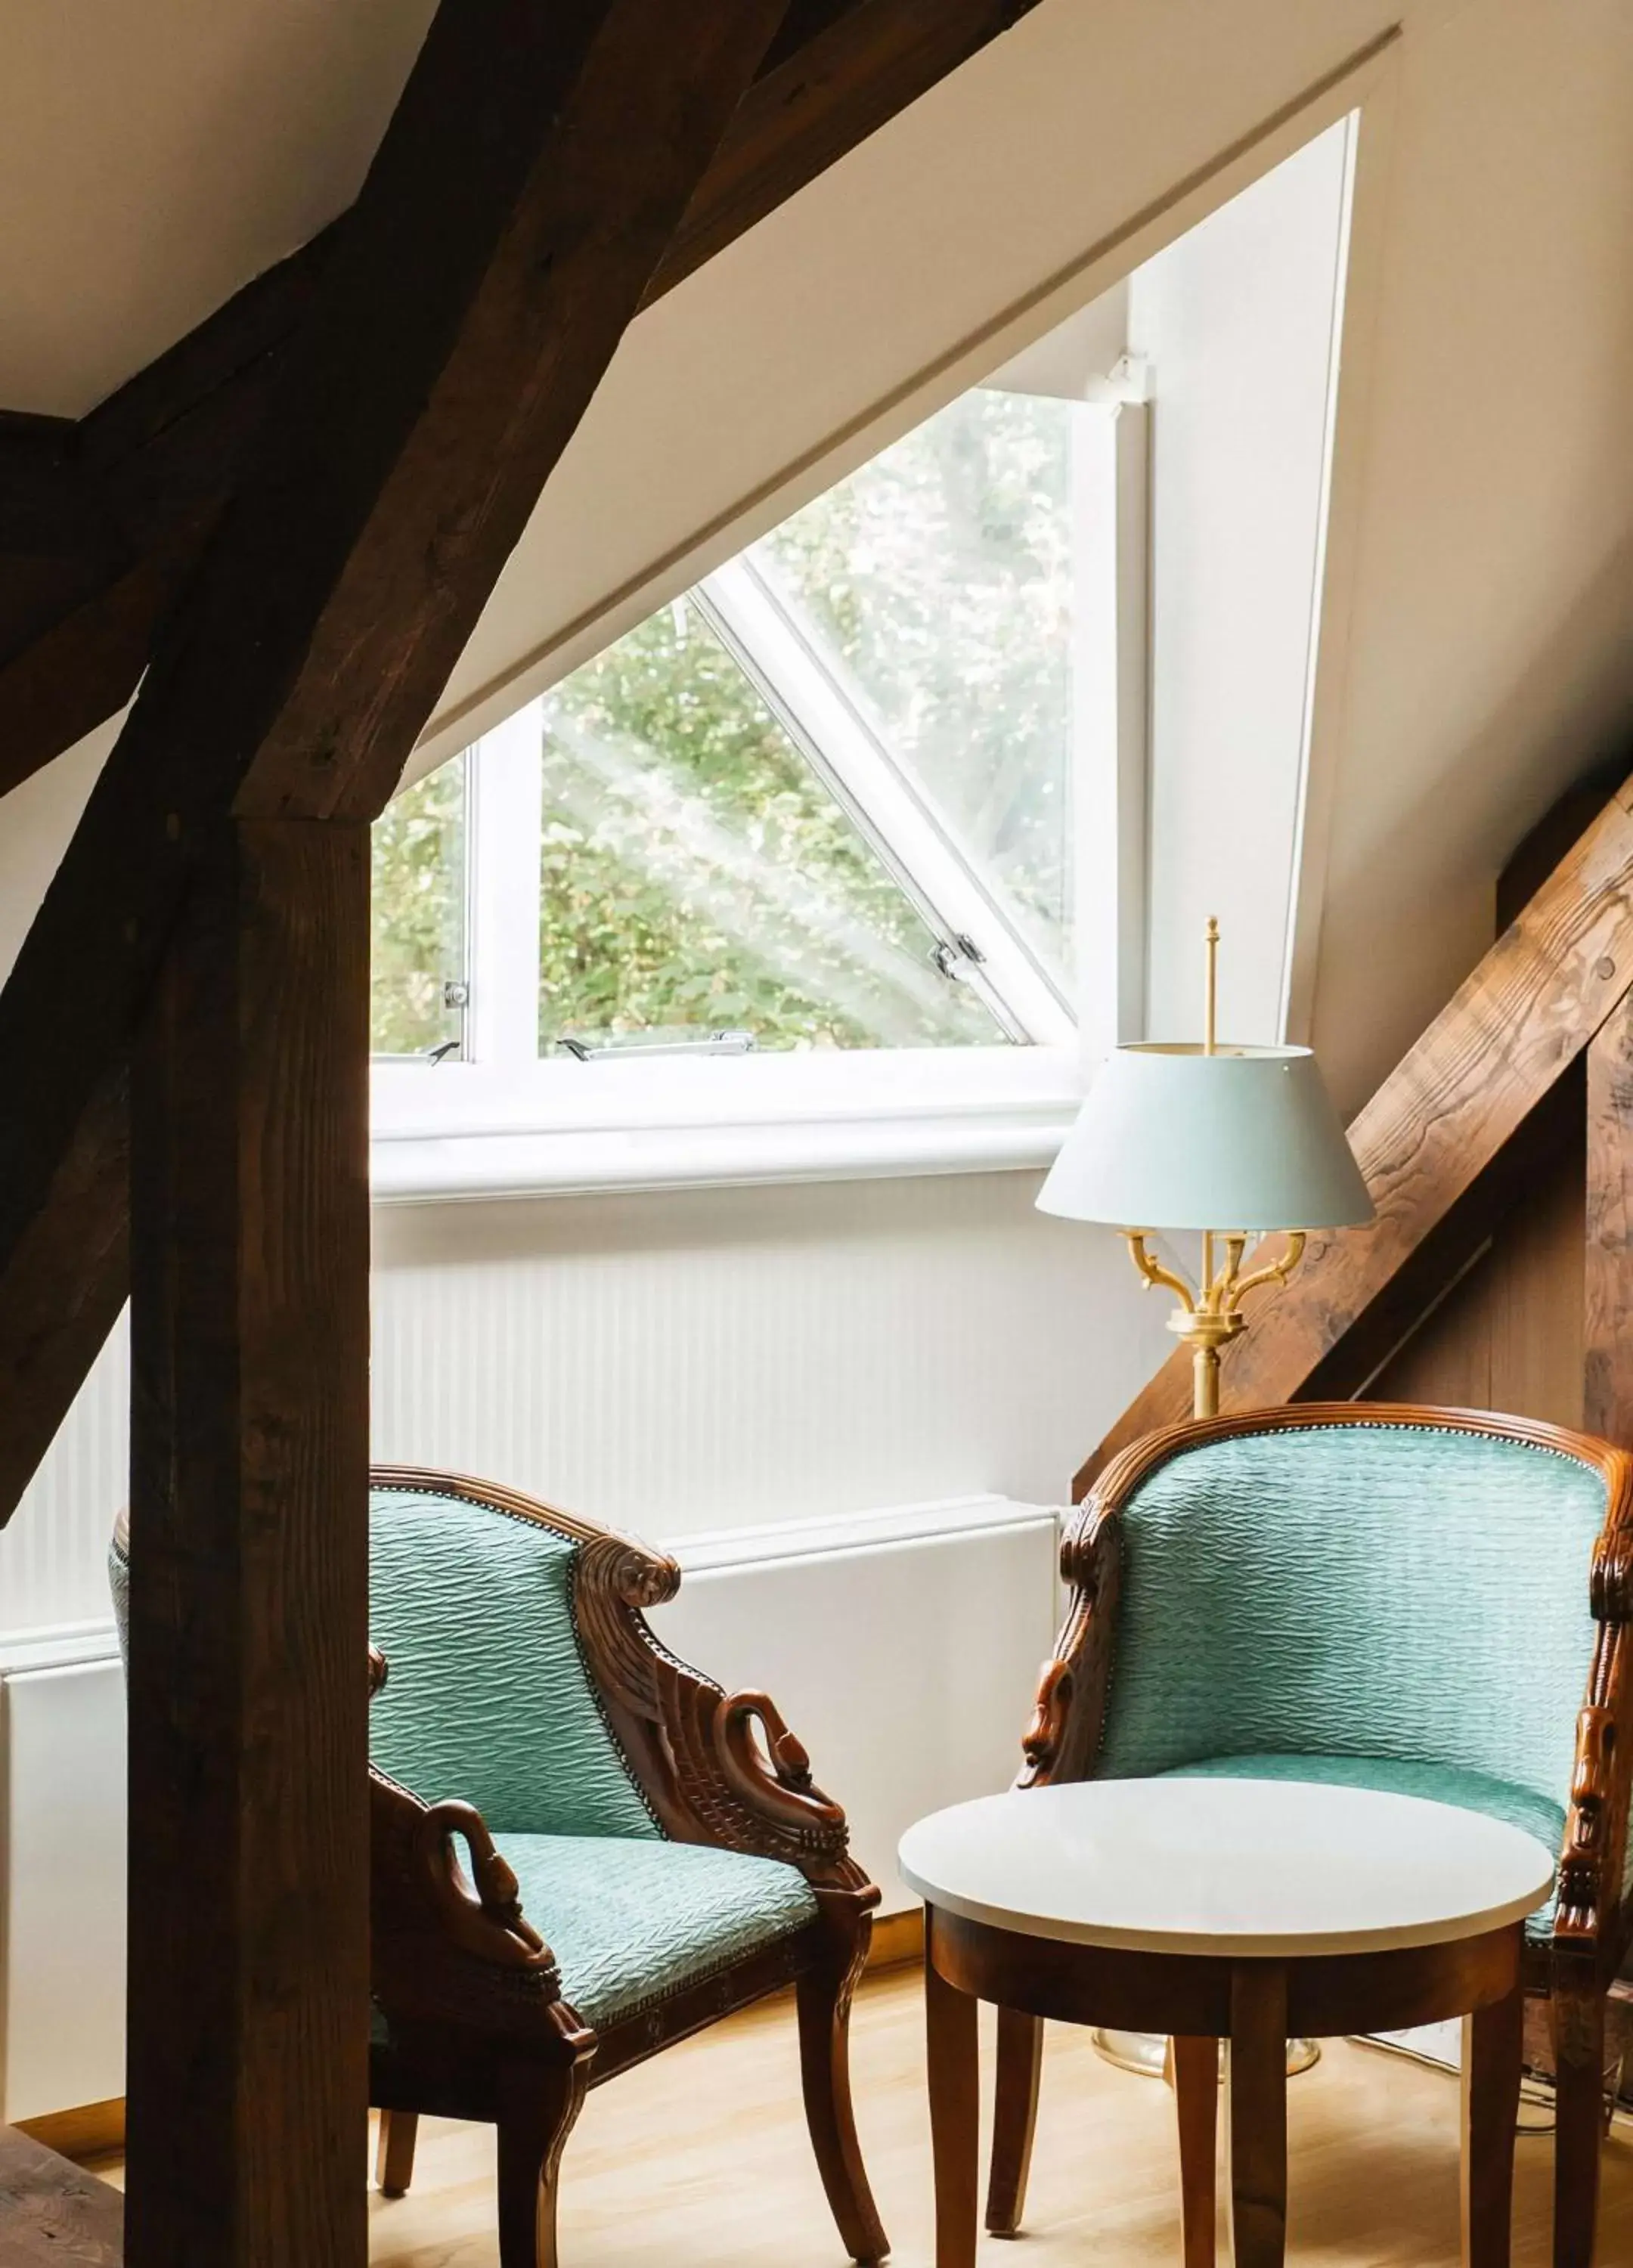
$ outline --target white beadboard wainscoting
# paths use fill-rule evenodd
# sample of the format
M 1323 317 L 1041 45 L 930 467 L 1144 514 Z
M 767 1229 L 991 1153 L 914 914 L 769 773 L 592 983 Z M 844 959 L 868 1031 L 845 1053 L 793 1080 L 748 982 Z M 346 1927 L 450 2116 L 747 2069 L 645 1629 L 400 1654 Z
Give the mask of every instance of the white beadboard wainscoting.
M 680 1596 L 653 1616 L 663 1642 L 728 1685 L 768 1690 L 812 1755 L 816 1777 L 850 1811 L 856 1851 L 882 1886 L 886 1911 L 908 1904 L 894 1872 L 896 1839 L 914 1815 L 1012 1779 L 1039 1665 L 1055 1628 L 1056 1517 L 1048 1507 L 983 1497 L 673 1539 L 685 1573 Z M 4 1711 L 4 1822 L 0 1894 L 4 2120 L 38 2116 L 122 2095 L 124 2043 L 125 1725 L 123 1678 L 110 1627 L 41 1634 L 0 1651 L 0 1710 Z

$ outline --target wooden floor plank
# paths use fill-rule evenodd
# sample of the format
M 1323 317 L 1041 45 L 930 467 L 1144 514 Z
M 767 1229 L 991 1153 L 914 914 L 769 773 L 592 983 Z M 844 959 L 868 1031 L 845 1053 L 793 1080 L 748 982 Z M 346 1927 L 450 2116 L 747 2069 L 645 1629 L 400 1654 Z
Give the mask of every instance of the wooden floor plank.
M 14 2130 L 0 2128 L 0 2268 L 40 2268 L 52 2262 L 59 2268 L 118 2268 L 122 2259 L 122 2201 L 115 2189 Z
M 673 2049 L 591 2095 L 563 2166 L 561 2255 L 566 2268 L 831 2268 L 842 2259 L 804 2131 L 791 1996 Z M 1459 2258 L 1460 2092 L 1455 2077 L 1342 2042 L 1289 2088 L 1289 2257 L 1329 2268 L 1453 2268 Z M 1178 2170 L 1172 2097 L 1164 2087 L 1114 2071 L 1096 2058 L 1084 2032 L 1048 2026 L 1036 2146 L 1023 2230 L 1026 2268 L 1173 2268 L 1180 2257 Z M 914 1971 L 896 1970 L 864 1982 L 856 2007 L 853 2065 L 861 2140 L 898 2268 L 929 2268 L 932 2213 L 921 1984 Z M 494 2268 L 494 2176 L 491 2132 L 429 2119 L 423 2122 L 413 2190 L 401 2201 L 370 2196 L 371 2268 Z M 1547 2268 L 1552 2140 L 1537 2135 L 1518 2144 L 1514 2268 Z M 1633 2261 L 1633 2124 L 1620 2120 L 1606 2149 L 1600 2257 L 1606 2263 Z M 978 2268 L 1019 2268 L 1016 2247 L 982 2237 Z M 994 2024 L 982 2016 L 983 2102 L 989 2102 Z

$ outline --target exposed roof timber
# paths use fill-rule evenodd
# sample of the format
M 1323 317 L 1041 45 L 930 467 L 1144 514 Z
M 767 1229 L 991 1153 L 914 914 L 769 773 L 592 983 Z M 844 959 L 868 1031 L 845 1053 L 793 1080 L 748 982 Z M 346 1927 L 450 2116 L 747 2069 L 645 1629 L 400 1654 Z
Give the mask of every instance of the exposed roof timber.
M 168 617 L 136 705 L 0 998 L 0 1047 L 30 1065 L 30 1109 L 0 1120 L 0 1522 L 11 1514 L 123 1298 L 126 1167 L 118 1083 L 186 882 L 193 847 L 232 813 L 366 816 L 384 801 L 504 557 L 683 216 L 643 187 L 631 150 L 657 158 L 695 127 L 695 100 L 664 128 L 579 143 L 571 182 L 583 202 L 568 217 L 551 282 L 484 304 L 491 276 L 464 277 L 447 295 L 457 378 L 394 298 L 399 247 L 448 228 L 448 201 L 429 158 L 386 167 L 415 210 L 368 219 L 385 149 L 357 205 L 324 243 L 264 277 L 85 421 L 79 445 L 143 549 L 55 625 L 51 669 L 33 672 L 31 770 L 123 703 L 140 673 L 153 627 Z M 925 0 L 864 0 L 856 12 L 901 103 L 1021 11 L 947 0 L 964 28 L 959 54 L 922 33 L 936 11 Z M 783 66 L 793 166 L 763 142 L 754 196 L 733 169 L 731 209 L 743 228 L 786 196 L 835 151 L 833 114 L 815 140 L 803 132 L 805 73 Z M 49 649 L 37 640 L 0 668 L 0 747 L 18 715 L 18 689 Z M 862 56 L 846 48 L 856 140 L 880 122 Z M 513 135 L 548 134 L 551 107 L 519 85 L 507 113 Z M 666 55 L 647 93 L 661 107 L 677 70 Z M 686 69 L 697 66 L 703 26 L 694 22 Z M 718 22 L 728 0 L 711 0 L 694 16 Z M 173 469 L 151 482 L 147 470 L 168 450 Z M 631 15 L 661 0 L 612 0 Z M 514 0 L 527 37 L 538 11 Z M 918 77 L 902 68 L 904 24 Z M 764 0 L 762 37 L 781 11 Z
M 344 215 L 311 243 L 249 284 L 82 421 L 19 419 L 0 423 L 0 795 L 125 705 L 139 678 L 154 629 L 235 480 L 259 424 L 288 339 L 303 320 L 349 217 Z M 738 108 L 731 128 L 647 289 L 644 305 L 666 292 L 1027 11 L 1036 0 L 793 0 L 765 68 Z M 7 540 L 13 513 L 20 541 Z
M 1349 1133 L 1378 1211 L 1369 1226 L 1312 1233 L 1302 1268 L 1286 1286 L 1262 1293 L 1245 1334 L 1222 1351 L 1221 1407 L 1226 1410 L 1358 1393 L 1469 1260 L 1542 1160 L 1580 1135 L 1583 1121 L 1582 1054 L 1633 984 L 1633 775 L 1628 777 L 1361 1112 Z M 1129 1441 L 1190 1414 L 1190 1356 L 1180 1349 L 1144 1388 L 1076 1476 L 1080 1497 L 1111 1456 Z
M 0 411 L 0 553 L 23 557 L 77 555 L 86 544 L 89 489 L 77 461 L 78 425 L 72 420 Z

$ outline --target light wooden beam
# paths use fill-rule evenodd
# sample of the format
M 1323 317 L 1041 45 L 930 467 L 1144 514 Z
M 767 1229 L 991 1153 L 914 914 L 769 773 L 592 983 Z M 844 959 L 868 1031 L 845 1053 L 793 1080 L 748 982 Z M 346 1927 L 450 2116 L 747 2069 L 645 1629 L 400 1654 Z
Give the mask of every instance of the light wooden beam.
M 1626 997 L 1595 1034 L 1587 1051 L 1586 1195 L 1585 1198 L 1584 1426 L 1624 1447 L 1633 1447 L 1633 1000 Z
M 1315 1396 L 1336 1398 L 1358 1392 L 1475 1253 L 1540 1157 L 1552 1157 L 1579 1123 L 1581 1056 L 1633 984 L 1633 777 L 1609 799 L 1353 1123 L 1349 1135 L 1378 1210 L 1368 1227 L 1312 1233 L 1302 1269 L 1286 1287 L 1263 1294 L 1245 1333 L 1223 1353 L 1220 1403 L 1226 1411 Z M 1190 1414 L 1189 1359 L 1181 1351 L 1161 1367 L 1078 1472 L 1079 1497 L 1112 1454 L 1130 1440 Z

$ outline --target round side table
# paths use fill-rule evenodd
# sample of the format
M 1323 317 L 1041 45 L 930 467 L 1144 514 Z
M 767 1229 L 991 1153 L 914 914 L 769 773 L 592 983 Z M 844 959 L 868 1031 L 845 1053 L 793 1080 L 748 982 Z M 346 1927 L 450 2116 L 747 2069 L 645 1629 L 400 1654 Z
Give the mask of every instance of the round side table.
M 901 1877 L 925 1899 L 929 2076 L 937 2205 L 937 2268 L 974 2268 L 978 2212 L 976 2002 L 1082 2024 L 1166 2033 L 1173 2037 L 1186 2268 L 1210 2268 L 1215 2257 L 1215 2144 L 1219 2040 L 1229 2042 L 1225 2091 L 1232 2242 L 1235 2268 L 1279 2268 L 1286 2254 L 1286 2040 L 1396 2029 L 1464 2015 L 1464 2257 L 1469 2268 L 1507 2268 L 1515 2121 L 1521 2071 L 1523 1919 L 1549 1894 L 1553 1856 L 1531 1837 L 1483 1816 L 1414 1798 L 1323 1785 L 1185 1778 L 1076 1783 L 980 1799 L 918 1822 L 901 1843 Z

